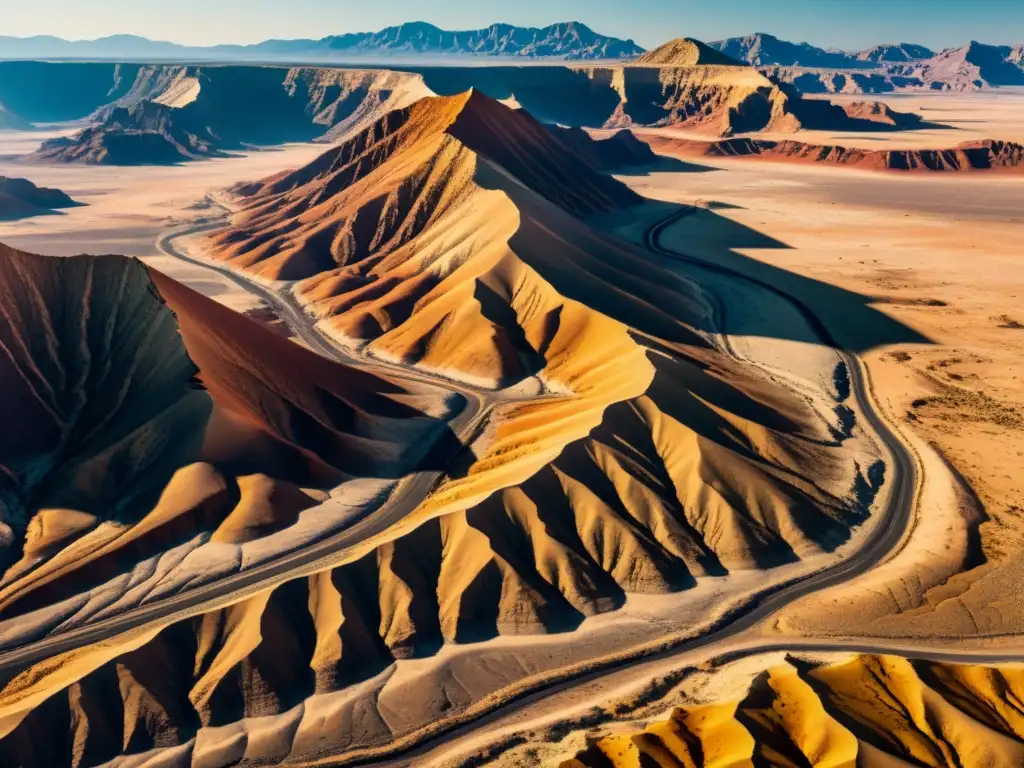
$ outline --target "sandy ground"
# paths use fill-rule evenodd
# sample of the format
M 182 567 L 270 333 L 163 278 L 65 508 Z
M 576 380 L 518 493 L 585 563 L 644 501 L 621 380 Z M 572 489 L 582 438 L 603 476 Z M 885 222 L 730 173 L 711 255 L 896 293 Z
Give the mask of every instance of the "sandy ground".
M 42 131 L 0 131 L 0 175 L 27 178 L 38 185 L 60 188 L 85 205 L 57 215 L 0 223 L 0 242 L 26 251 L 50 255 L 73 255 L 83 253 L 114 253 L 135 256 L 198 291 L 242 312 L 257 307 L 251 296 L 226 279 L 214 273 L 156 253 L 157 235 L 210 214 L 201 202 L 208 191 L 222 188 L 238 181 L 261 178 L 284 169 L 301 166 L 325 151 L 323 145 L 299 144 L 232 157 L 166 167 L 112 167 L 30 164 L 24 160 L 42 140 L 73 131 L 67 127 L 55 127 Z
M 857 594 L 857 585 L 804 600 L 782 616 L 778 628 L 799 633 L 909 635 L 955 638 L 990 636 L 1024 631 L 1024 611 L 1013 605 L 994 603 L 1000 592 L 1021 587 L 1024 565 L 1019 550 L 1024 537 L 1024 481 L 1018 468 L 1024 451 L 1024 328 L 1024 312 L 1020 308 L 1024 279 L 1019 243 L 1024 235 L 1024 180 L 975 175 L 957 178 L 865 173 L 847 169 L 770 165 L 747 160 L 705 162 L 694 172 L 653 173 L 626 179 L 644 195 L 681 202 L 698 201 L 715 209 L 680 221 L 671 234 L 676 247 L 765 275 L 799 294 L 863 351 L 878 393 L 892 417 L 911 430 L 964 477 L 965 483 L 956 496 L 930 489 L 910 552 L 935 554 L 936 548 L 957 550 L 942 573 L 932 573 L 912 590 L 906 584 L 924 564 L 904 556 L 897 594 L 878 599 L 878 582 Z M 927 483 L 950 482 L 939 459 L 933 456 Z M 1007 108 L 1013 116 L 1024 102 L 1011 98 Z M 976 97 L 951 97 L 951 103 Z

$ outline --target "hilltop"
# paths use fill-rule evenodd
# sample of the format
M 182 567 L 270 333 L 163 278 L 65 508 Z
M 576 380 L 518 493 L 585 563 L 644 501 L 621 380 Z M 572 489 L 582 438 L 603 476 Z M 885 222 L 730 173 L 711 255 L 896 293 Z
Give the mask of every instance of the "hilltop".
M 708 65 L 727 66 L 739 66 L 743 63 L 693 38 L 682 37 L 668 42 L 640 56 L 632 63 L 636 66 L 704 66 Z

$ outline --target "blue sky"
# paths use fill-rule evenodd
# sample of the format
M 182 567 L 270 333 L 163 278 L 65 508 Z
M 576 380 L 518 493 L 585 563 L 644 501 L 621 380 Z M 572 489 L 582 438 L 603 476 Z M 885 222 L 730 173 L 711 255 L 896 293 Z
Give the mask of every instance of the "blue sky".
M 957 45 L 972 39 L 1001 44 L 1024 43 L 1024 0 L 719 0 L 502 0 L 447 0 L 443 2 L 351 0 L 0 0 L 3 5 L 1 35 L 52 34 L 73 39 L 91 38 L 116 33 L 128 33 L 198 45 L 219 42 L 252 42 L 268 38 L 320 37 L 344 32 L 373 30 L 405 21 L 425 20 L 446 28 L 476 28 L 498 21 L 537 27 L 558 21 L 579 20 L 605 34 L 628 37 L 649 48 L 672 37 L 686 35 L 708 40 L 765 30 L 784 38 L 829 46 L 859 48 L 881 42 L 903 40 L 938 47 Z

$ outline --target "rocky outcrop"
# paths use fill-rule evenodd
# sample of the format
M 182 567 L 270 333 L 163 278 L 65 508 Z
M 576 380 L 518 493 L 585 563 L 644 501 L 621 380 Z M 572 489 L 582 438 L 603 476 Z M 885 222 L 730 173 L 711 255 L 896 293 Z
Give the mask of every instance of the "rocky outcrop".
M 154 101 L 142 100 L 129 107 L 116 107 L 105 111 L 102 122 L 87 128 L 72 137 L 62 137 L 45 141 L 30 158 L 36 161 L 128 166 L 133 165 L 165 165 L 222 155 L 217 138 L 205 127 L 197 125 L 190 129 L 185 126 L 191 123 L 189 112 Z
M 37 186 L 27 179 L 0 176 L 0 221 L 8 221 L 53 213 L 63 209 L 76 207 L 80 205 L 61 190 Z
M 1013 142 L 988 140 L 967 142 L 948 149 L 905 149 L 881 150 L 812 144 L 795 141 L 775 141 L 753 138 L 734 139 L 711 142 L 650 136 L 645 139 L 659 152 L 677 156 L 729 157 L 755 157 L 783 161 L 820 163 L 855 167 L 872 170 L 927 171 L 937 172 L 1004 171 L 1018 172 L 1024 169 L 1024 146 Z
M 583 158 L 590 167 L 606 172 L 637 166 L 649 165 L 659 160 L 648 144 L 640 140 L 629 130 L 620 130 L 607 137 L 596 140 L 584 129 L 549 125 L 549 130 L 566 146 L 570 148 Z
M 847 68 L 868 66 L 853 55 L 842 51 L 826 50 L 807 43 L 791 43 L 766 33 L 756 33 L 751 35 L 715 41 L 708 43 L 710 47 L 732 58 L 754 66 L 794 66 L 812 68 Z
M 695 39 L 686 37 L 673 40 L 643 54 L 634 60 L 633 64 L 637 66 L 671 66 L 675 67 L 690 66 L 740 66 L 741 62 Z
M 900 43 L 878 45 L 863 50 L 855 54 L 858 60 L 880 64 L 892 62 L 905 62 L 932 58 L 936 53 L 923 45 Z
M 969 90 L 991 87 L 1024 85 L 1024 64 L 1015 53 L 1020 50 L 1007 46 L 991 46 L 972 41 L 966 46 L 945 50 L 930 58 L 890 67 L 892 74 L 922 80 L 928 88 L 936 89 L 941 82 L 943 90 Z

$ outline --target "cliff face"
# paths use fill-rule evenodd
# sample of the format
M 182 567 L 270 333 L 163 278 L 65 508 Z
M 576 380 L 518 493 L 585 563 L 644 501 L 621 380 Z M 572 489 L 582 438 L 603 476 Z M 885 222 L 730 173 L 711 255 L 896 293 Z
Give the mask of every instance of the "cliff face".
M 2 61 L 0 65 L 0 103 L 9 113 L 29 122 L 57 122 L 83 119 L 102 106 L 119 98 L 127 93 L 143 68 L 139 65 L 100 63 L 55 63 L 31 61 Z
M 928 149 L 876 150 L 846 147 L 839 145 L 821 145 L 792 141 L 775 141 L 752 138 L 734 139 L 712 142 L 652 136 L 647 139 L 653 147 L 665 153 L 682 156 L 729 157 L 759 157 L 781 161 L 808 162 L 859 167 L 872 170 L 924 171 L 937 172 L 962 172 L 988 170 L 999 171 L 1024 171 L 1024 146 L 1013 142 L 988 140 L 967 142 L 947 149 Z
M 800 127 L 807 111 L 796 89 L 783 87 L 750 67 L 720 65 L 583 67 L 579 66 L 413 67 L 403 71 L 304 67 L 200 66 L 34 65 L 19 70 L 13 62 L 0 62 L 0 80 L 8 74 L 21 79 L 0 84 L 0 100 L 13 114 L 29 120 L 93 117 L 93 127 L 73 140 L 48 148 L 56 159 L 125 155 L 159 152 L 160 160 L 202 157 L 213 152 L 294 141 L 335 140 L 364 127 L 386 111 L 401 108 L 426 95 L 456 95 L 472 88 L 498 100 L 513 100 L 541 120 L 570 126 L 605 127 L 677 125 L 715 135 Z M 57 82 L 62 74 L 88 82 L 64 105 L 68 84 Z M 165 129 L 154 130 L 149 118 L 158 114 Z M 128 130 L 112 131 L 112 119 Z

